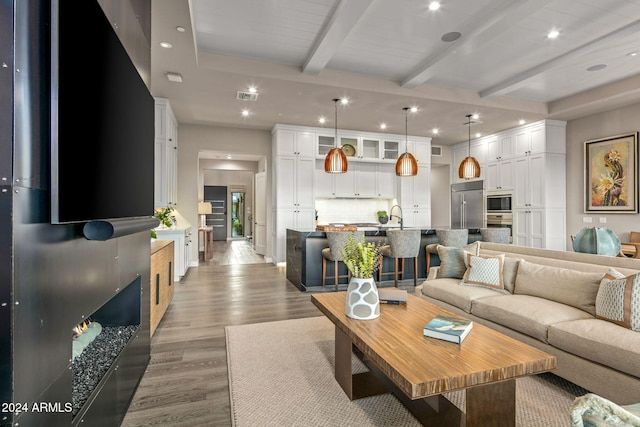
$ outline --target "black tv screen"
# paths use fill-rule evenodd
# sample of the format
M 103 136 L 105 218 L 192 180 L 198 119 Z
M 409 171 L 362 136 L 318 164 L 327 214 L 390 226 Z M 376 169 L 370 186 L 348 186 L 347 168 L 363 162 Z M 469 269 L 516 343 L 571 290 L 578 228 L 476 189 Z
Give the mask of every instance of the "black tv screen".
M 106 219 L 148 217 L 154 213 L 154 100 L 100 6 L 96 0 L 59 0 L 52 5 L 51 70 L 52 84 L 51 223 L 70 223 Z

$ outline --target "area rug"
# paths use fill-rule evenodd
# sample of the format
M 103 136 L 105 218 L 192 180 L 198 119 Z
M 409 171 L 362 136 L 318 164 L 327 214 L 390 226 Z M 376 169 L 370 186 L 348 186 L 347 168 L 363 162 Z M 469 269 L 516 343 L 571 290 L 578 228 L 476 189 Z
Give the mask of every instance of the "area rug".
M 238 427 L 273 426 L 419 426 L 420 424 L 393 395 L 388 394 L 350 401 L 334 378 L 334 326 L 325 316 L 227 327 L 226 337 L 232 424 Z M 587 393 L 583 389 L 550 374 L 519 378 L 516 382 L 517 425 L 524 427 L 566 427 L 570 425 L 570 408 L 575 397 Z M 464 392 L 451 392 L 444 396 L 464 411 Z M 366 371 L 366 367 L 354 356 L 354 372 Z

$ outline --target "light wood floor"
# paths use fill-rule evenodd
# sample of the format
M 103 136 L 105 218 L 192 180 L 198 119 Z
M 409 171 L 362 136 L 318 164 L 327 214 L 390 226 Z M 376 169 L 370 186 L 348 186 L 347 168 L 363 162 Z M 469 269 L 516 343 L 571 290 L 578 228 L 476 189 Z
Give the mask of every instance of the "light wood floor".
M 122 425 L 126 427 L 141 426 L 190 426 L 231 426 L 224 326 L 317 316 L 322 315 L 310 301 L 310 294 L 302 292 L 286 281 L 284 268 L 265 262 L 263 258 L 254 254 L 246 241 L 216 242 L 214 246 L 214 258 L 196 268 L 190 268 L 184 278 L 176 285 L 174 298 L 151 341 L 151 361 L 135 395 Z

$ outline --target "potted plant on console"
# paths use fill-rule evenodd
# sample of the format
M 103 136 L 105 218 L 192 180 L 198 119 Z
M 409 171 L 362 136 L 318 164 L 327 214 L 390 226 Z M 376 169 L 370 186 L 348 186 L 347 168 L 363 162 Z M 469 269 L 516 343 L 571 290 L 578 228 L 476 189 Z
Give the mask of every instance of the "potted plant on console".
M 374 319 L 380 316 L 379 298 L 377 288 L 373 276 L 379 265 L 379 253 L 380 245 L 372 242 L 365 242 L 364 234 L 360 241 L 356 242 L 351 232 L 343 249 L 340 249 L 340 253 L 347 268 L 351 276 L 347 291 L 345 306 L 347 316 L 355 319 L 362 320 Z
M 159 220 L 162 227 L 167 228 L 171 228 L 176 222 L 176 217 L 172 213 L 174 209 L 171 207 L 167 207 L 165 208 L 157 208 L 154 212 L 153 216 Z

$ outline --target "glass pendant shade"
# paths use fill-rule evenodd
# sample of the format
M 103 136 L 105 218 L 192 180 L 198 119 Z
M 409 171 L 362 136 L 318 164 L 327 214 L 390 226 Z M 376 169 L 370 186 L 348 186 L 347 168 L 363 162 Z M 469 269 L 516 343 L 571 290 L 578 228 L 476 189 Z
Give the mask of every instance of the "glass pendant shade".
M 411 153 L 405 152 L 398 159 L 396 163 L 395 170 L 397 176 L 413 176 L 417 175 L 418 167 L 417 162 L 415 158 Z
M 469 153 L 467 157 L 463 160 L 459 166 L 458 173 L 459 178 L 464 179 L 471 179 L 480 177 L 481 170 L 479 162 L 475 158 L 471 156 L 470 152 L 471 134 L 471 119 L 472 115 L 466 115 L 467 123 L 469 131 Z
M 417 175 L 418 171 L 418 166 L 417 161 L 413 155 L 408 152 L 408 115 L 409 107 L 402 108 L 405 112 L 405 152 L 397 160 L 395 168 L 396 174 L 398 176 L 413 176 Z
M 325 172 L 328 173 L 335 174 L 346 173 L 348 169 L 348 162 L 344 151 L 338 147 L 338 128 L 337 121 L 338 117 L 337 112 L 337 104 L 340 99 L 333 99 L 335 111 L 335 118 L 334 122 L 335 126 L 335 131 L 334 148 L 330 149 L 325 158 L 324 167 Z
M 341 148 L 333 147 L 327 154 L 325 158 L 324 166 L 325 172 L 330 173 L 343 173 L 347 172 L 348 166 L 348 162 L 345 154 Z

